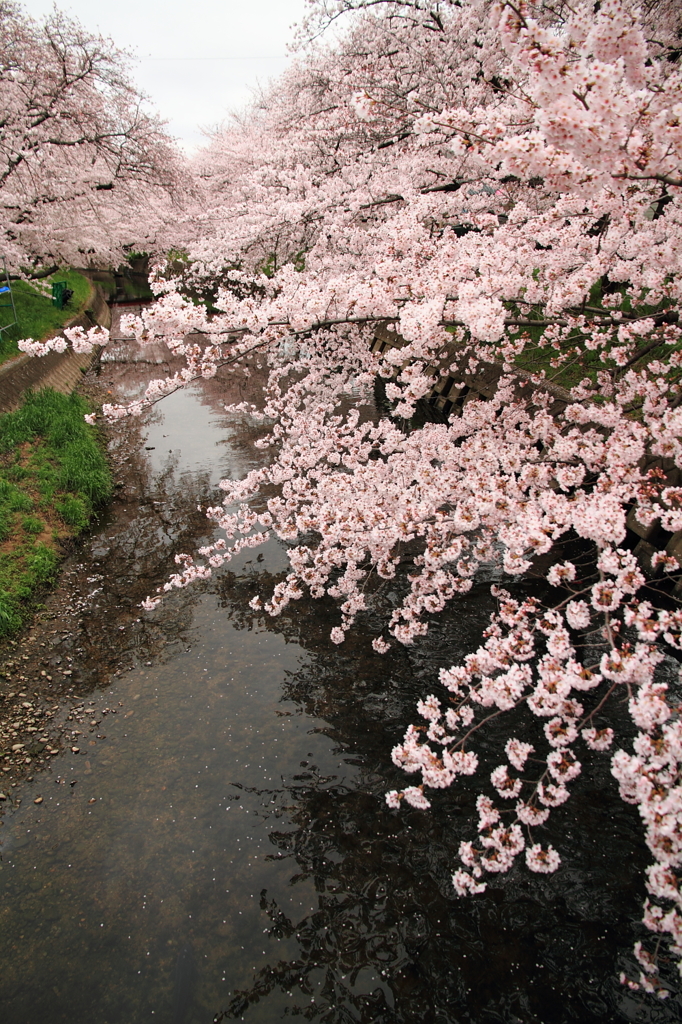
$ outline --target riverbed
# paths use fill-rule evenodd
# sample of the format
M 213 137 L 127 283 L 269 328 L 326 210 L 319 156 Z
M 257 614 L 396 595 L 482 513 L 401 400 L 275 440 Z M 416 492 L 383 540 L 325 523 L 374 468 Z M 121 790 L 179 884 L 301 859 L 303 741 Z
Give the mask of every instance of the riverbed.
M 432 812 L 388 810 L 383 793 L 404 783 L 389 754 L 413 716 L 416 699 L 437 689 L 437 672 L 471 649 L 492 612 L 488 578 L 434 624 L 424 642 L 379 656 L 370 647 L 380 621 L 368 618 L 341 648 L 328 639 L 338 615 L 331 602 L 300 601 L 275 620 L 248 608 L 252 596 L 269 592 L 287 567 L 285 546 L 275 540 L 237 557 L 208 583 L 174 594 L 150 614 L 139 603 L 175 570 L 173 555 L 210 541 L 213 529 L 196 507 L 212 503 L 221 477 L 243 475 L 264 457 L 252 443 L 264 430 L 255 420 L 225 413 L 223 403 L 249 397 L 249 387 L 227 377 L 174 394 L 143 420 L 111 434 L 110 451 L 117 474 L 117 496 L 98 528 L 66 562 L 60 585 L 22 647 L 32 671 L 53 676 L 53 721 L 59 725 L 39 771 L 33 763 L 13 789 L 0 834 L 0 1003 L 2 1024 L 204 1024 L 235 1019 L 261 1024 L 297 1018 L 329 1024 L 566 1024 L 570 1022 L 669 1021 L 680 1019 L 680 1002 L 654 1003 L 619 986 L 618 971 L 631 968 L 631 946 L 641 935 L 642 871 L 648 860 L 636 814 L 620 802 L 605 758 L 543 835 L 562 851 L 562 870 L 543 878 L 519 868 L 470 901 L 455 898 L 450 879 L 460 841 L 469 837 L 476 792 L 471 783 L 434 795 Z M 137 395 L 144 379 L 164 373 L 163 353 L 151 351 L 144 362 L 122 342 L 86 385 L 109 401 Z M 482 752 L 499 764 L 494 729 Z

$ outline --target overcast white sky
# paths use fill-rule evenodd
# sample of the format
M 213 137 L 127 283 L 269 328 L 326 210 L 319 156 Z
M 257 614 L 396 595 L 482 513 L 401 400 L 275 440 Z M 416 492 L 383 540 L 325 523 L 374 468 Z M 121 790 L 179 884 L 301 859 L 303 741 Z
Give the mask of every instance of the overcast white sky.
M 202 143 L 201 126 L 211 127 L 223 120 L 230 110 L 240 109 L 248 103 L 253 86 L 277 76 L 286 66 L 289 59 L 287 45 L 293 38 L 292 26 L 302 18 L 306 7 L 304 0 L 137 0 L 61 0 L 56 6 L 78 19 L 87 28 L 112 37 L 116 45 L 136 52 L 135 76 L 137 83 L 151 98 L 155 107 L 167 122 L 169 130 L 189 152 Z M 23 7 L 33 18 L 40 18 L 52 10 L 52 0 L 24 0 Z

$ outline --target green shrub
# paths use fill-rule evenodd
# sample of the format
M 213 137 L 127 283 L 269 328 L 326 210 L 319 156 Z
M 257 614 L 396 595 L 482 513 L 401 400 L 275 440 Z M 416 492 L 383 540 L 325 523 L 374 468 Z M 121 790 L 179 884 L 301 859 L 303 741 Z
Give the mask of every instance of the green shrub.
M 39 543 L 26 555 L 25 559 L 27 567 L 36 584 L 45 583 L 52 579 L 56 571 L 58 564 L 58 557 L 56 552 L 44 544 Z
M 46 524 L 36 516 L 27 516 L 22 521 L 22 526 L 25 532 L 36 535 L 41 534 L 46 527 Z
M 8 592 L 4 590 L 0 590 L 0 636 L 15 631 L 21 624 L 21 616 L 16 606 L 16 602 Z
M 0 509 L 5 509 L 15 512 L 23 512 L 30 511 L 33 506 L 30 496 L 26 494 L 13 484 L 0 476 Z
M 0 541 L 4 541 L 11 535 L 14 522 L 14 517 L 8 509 L 0 507 Z
M 29 512 L 33 507 L 33 503 L 31 497 L 17 488 L 14 488 L 14 493 L 12 494 L 8 503 L 8 507 L 15 512 Z
M 92 512 L 90 504 L 85 502 L 82 498 L 78 498 L 72 495 L 68 495 L 64 500 L 56 503 L 55 506 L 60 516 L 67 525 L 73 528 L 76 533 L 82 532 L 89 524 Z
M 0 541 L 4 541 L 11 536 L 16 524 L 16 513 L 23 513 L 30 512 L 33 507 L 33 503 L 29 495 L 23 492 L 11 482 L 0 477 Z
M 90 411 L 87 403 L 78 395 L 67 396 L 48 388 L 27 393 L 24 405 L 15 412 L 0 417 L 0 451 L 7 451 L 39 437 L 45 441 L 48 450 L 47 454 L 52 455 L 59 466 L 56 476 L 44 465 L 40 467 L 39 476 L 49 489 L 55 486 L 63 490 L 85 493 L 94 506 L 103 502 L 111 495 L 111 476 L 106 459 L 97 441 L 94 429 L 84 422 L 84 416 Z M 14 472 L 7 475 L 25 475 L 26 469 L 14 466 Z
M 61 453 L 61 470 L 59 476 L 59 489 L 84 493 L 94 506 L 101 504 L 111 495 L 111 478 L 108 466 L 100 449 L 95 445 L 72 444 L 67 446 Z

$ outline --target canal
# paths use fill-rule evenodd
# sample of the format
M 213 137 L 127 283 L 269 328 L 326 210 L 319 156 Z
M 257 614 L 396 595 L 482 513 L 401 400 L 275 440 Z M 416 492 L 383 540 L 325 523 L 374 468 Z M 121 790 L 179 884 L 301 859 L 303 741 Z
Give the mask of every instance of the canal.
M 334 605 L 304 599 L 273 620 L 249 609 L 250 597 L 270 591 L 287 567 L 285 546 L 277 541 L 238 556 L 206 585 L 174 594 L 154 613 L 142 613 L 139 602 L 174 570 L 173 554 L 210 541 L 210 527 L 196 506 L 210 504 L 222 476 L 242 476 L 264 456 L 252 444 L 263 428 L 246 417 L 227 416 L 222 404 L 250 396 L 230 378 L 187 389 L 163 401 L 148 418 L 111 434 L 110 448 L 118 483 L 116 500 L 94 534 L 66 563 L 61 582 L 30 636 L 67 678 L 54 700 L 55 716 L 67 731 L 48 767 L 16 787 L 0 833 L 0 1018 L 4 1024 L 192 1024 L 237 1020 L 260 1024 L 297 1019 L 335 1024 L 551 1024 L 679 1020 L 680 1003 L 654 1004 L 618 985 L 618 970 L 631 968 L 630 948 L 641 934 L 642 871 L 648 860 L 635 812 L 621 803 L 604 758 L 542 837 L 561 850 L 563 869 L 547 878 L 519 870 L 492 880 L 486 893 L 471 900 L 456 899 L 450 881 L 460 840 L 470 838 L 476 791 L 471 782 L 435 795 L 433 812 L 387 810 L 383 793 L 404 783 L 389 754 L 413 716 L 416 699 L 437 688 L 437 673 L 475 645 L 492 609 L 487 578 L 434 624 L 424 642 L 379 657 L 370 646 L 379 624 L 370 618 L 340 649 L 329 641 Z M 140 357 L 122 341 L 88 385 L 100 396 L 134 397 L 149 376 L 164 373 L 163 354 Z M 496 765 L 501 735 L 492 730 L 482 752 Z

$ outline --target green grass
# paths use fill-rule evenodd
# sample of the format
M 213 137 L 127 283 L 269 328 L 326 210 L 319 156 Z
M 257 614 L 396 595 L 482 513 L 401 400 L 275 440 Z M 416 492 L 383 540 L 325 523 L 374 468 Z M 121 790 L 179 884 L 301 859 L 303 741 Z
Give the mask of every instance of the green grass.
M 97 508 L 110 496 L 112 487 L 110 472 L 95 429 L 85 423 L 83 417 L 89 410 L 87 403 L 78 395 L 66 396 L 47 388 L 27 395 L 21 408 L 0 418 L 0 637 L 19 628 L 29 614 L 42 588 L 54 578 L 61 556 L 61 542 L 78 534 L 89 525 Z
M 0 334 L 0 363 L 18 354 L 17 342 L 24 338 L 43 339 L 62 328 L 65 323 L 84 309 L 90 294 L 90 283 L 86 277 L 74 270 L 61 270 L 45 280 L 49 285 L 57 281 L 65 281 L 74 294 L 68 304 L 62 311 L 53 305 L 50 296 L 42 293 L 25 281 L 11 281 L 18 323 Z M 0 310 L 0 327 L 12 321 L 12 307 L 3 306 Z M 5 295 L 1 297 L 3 302 L 9 298 Z
M 46 523 L 41 519 L 35 516 L 26 516 L 21 521 L 21 526 L 25 533 L 29 535 L 40 535 L 46 528 Z

